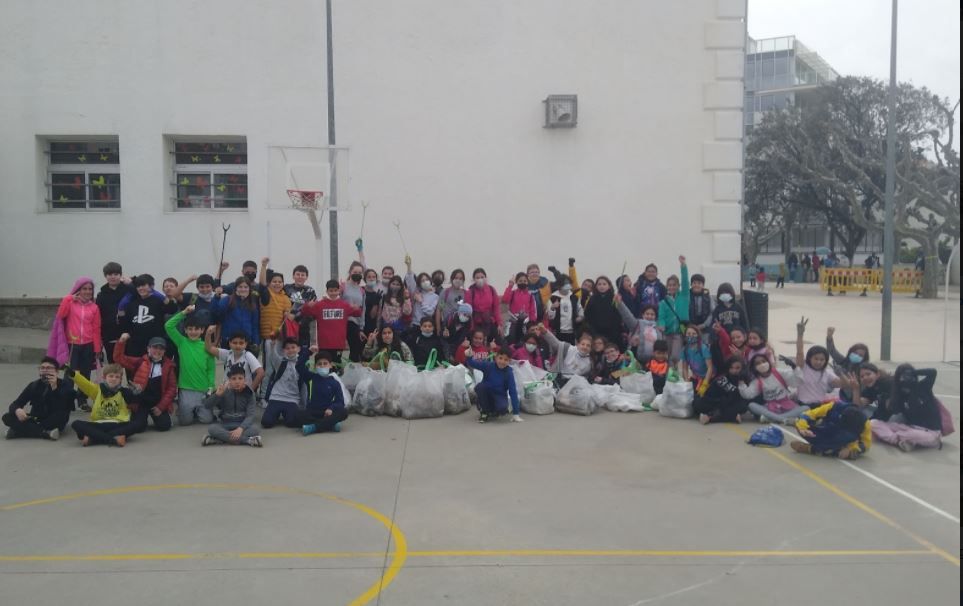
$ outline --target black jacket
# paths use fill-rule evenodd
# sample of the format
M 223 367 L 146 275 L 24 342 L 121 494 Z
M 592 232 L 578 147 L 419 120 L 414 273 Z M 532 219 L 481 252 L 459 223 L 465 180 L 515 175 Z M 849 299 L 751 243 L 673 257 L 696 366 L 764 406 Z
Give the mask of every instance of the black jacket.
M 434 333 L 431 337 L 425 337 L 419 332 L 414 333 L 406 342 L 411 350 L 415 364 L 422 367 L 426 364 L 432 349 L 437 350 L 437 358 L 438 362 L 447 361 L 449 357 L 447 345 L 443 339 Z
M 595 336 L 600 336 L 622 348 L 622 340 L 623 326 L 621 316 L 617 308 L 613 303 L 613 295 L 610 291 L 604 294 L 594 293 L 586 305 L 584 311 L 584 319 L 588 330 Z
M 107 284 L 103 285 L 96 297 L 95 302 L 99 309 L 101 318 L 101 337 L 105 347 L 111 342 L 118 340 L 123 331 L 118 321 L 118 307 L 122 298 L 129 294 L 137 295 L 129 285 L 122 283 L 115 289 L 111 289 Z
M 40 419 L 46 418 L 57 412 L 68 411 L 73 408 L 73 400 L 75 393 L 69 383 L 65 381 L 58 381 L 57 389 L 52 389 L 46 381 L 39 379 L 28 384 L 17 398 L 9 407 L 9 412 L 13 413 L 18 409 L 24 408 L 29 403 L 31 407 L 30 416 Z

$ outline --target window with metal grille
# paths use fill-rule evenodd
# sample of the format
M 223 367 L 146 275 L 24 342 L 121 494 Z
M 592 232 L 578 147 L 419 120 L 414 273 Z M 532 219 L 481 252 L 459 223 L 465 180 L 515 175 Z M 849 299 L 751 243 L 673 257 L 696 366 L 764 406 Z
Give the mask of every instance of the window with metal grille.
M 49 210 L 119 210 L 121 201 L 121 183 L 118 140 L 60 140 L 53 138 L 48 140 L 44 149 L 47 159 L 46 202 Z
M 248 209 L 247 155 L 246 141 L 242 139 L 230 140 L 220 139 L 216 141 L 178 140 L 175 136 L 171 141 L 173 176 L 172 185 L 174 208 L 178 210 L 229 210 Z

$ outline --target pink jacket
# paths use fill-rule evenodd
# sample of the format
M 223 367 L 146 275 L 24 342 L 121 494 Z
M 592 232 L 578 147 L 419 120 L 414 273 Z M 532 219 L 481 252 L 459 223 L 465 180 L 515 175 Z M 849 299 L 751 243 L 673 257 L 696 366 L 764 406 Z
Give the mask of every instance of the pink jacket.
M 509 285 L 506 289 L 502 297 L 502 302 L 508 305 L 510 312 L 516 316 L 523 311 L 533 323 L 537 315 L 534 297 L 527 289 L 521 290 L 513 290 L 513 286 Z
M 57 312 L 55 321 L 65 321 L 66 340 L 68 344 L 93 344 L 95 354 L 100 352 L 102 347 L 101 338 L 101 321 L 99 309 L 93 299 L 83 302 L 73 299 L 75 295 L 84 284 L 88 283 L 93 284 L 93 280 L 87 277 L 81 277 L 75 283 L 70 295 L 63 298 Z
M 496 291 L 493 286 L 487 285 L 481 289 L 473 285 L 466 290 L 464 301 L 473 307 L 473 328 L 481 326 L 501 326 L 501 304 Z

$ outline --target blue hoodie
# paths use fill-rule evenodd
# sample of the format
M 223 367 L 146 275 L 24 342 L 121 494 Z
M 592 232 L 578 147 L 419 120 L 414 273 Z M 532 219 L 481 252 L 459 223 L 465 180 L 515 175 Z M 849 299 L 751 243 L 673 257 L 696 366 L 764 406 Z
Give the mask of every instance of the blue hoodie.
M 316 416 L 322 416 L 326 410 L 339 411 L 345 409 L 344 397 L 341 385 L 333 376 L 322 376 L 308 369 L 305 363 L 305 358 L 300 357 L 297 366 L 298 374 L 308 387 L 308 398 L 306 406 L 306 410 Z
M 484 376 L 479 386 L 483 386 L 490 390 L 494 393 L 499 395 L 503 395 L 507 393 L 510 398 L 513 411 L 517 411 L 519 406 L 519 401 L 513 371 L 511 366 L 507 366 L 503 369 L 499 369 L 494 361 L 480 361 L 469 358 L 466 361 L 466 366 L 481 371 Z
M 253 309 L 243 304 L 231 304 L 232 296 L 222 296 L 212 308 L 214 312 L 214 317 L 222 324 L 221 335 L 222 344 L 226 344 L 232 335 L 238 332 L 242 332 L 247 336 L 249 343 L 256 345 L 260 344 L 260 326 L 259 311 L 257 295 L 252 293 L 249 297 L 254 304 Z

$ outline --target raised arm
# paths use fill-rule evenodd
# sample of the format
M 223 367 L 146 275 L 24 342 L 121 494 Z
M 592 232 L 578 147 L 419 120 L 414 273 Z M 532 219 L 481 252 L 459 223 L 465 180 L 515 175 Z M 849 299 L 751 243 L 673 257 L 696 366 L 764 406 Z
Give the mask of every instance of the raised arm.
M 196 274 L 192 274 L 183 281 L 177 285 L 172 293 L 171 298 L 176 301 L 181 302 L 183 297 L 183 293 L 187 286 L 197 280 L 198 276 Z
M 834 337 L 835 327 L 830 327 L 827 329 L 826 346 L 834 363 L 838 365 L 844 365 L 846 362 L 846 357 L 837 350 L 834 341 Z
M 798 368 L 803 368 L 804 362 L 804 346 L 803 339 L 806 326 L 808 323 L 808 319 L 802 316 L 801 319 L 796 325 L 797 332 L 796 345 L 796 356 L 795 361 Z

